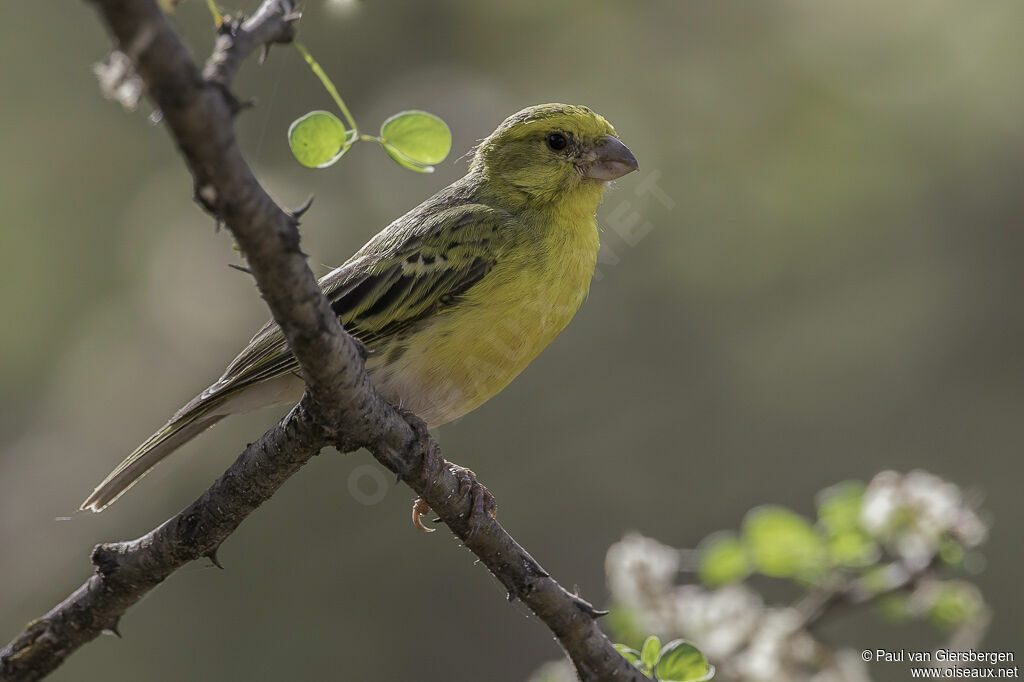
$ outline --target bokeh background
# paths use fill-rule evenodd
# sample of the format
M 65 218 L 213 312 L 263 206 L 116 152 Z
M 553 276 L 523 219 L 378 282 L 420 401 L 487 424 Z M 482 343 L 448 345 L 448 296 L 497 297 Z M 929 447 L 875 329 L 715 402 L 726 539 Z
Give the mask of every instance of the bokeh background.
M 750 506 L 775 501 L 810 514 L 815 491 L 845 478 L 869 479 L 877 470 L 925 468 L 982 494 L 995 523 L 979 583 L 996 611 L 984 648 L 1009 650 L 1021 644 L 1020 531 L 1024 384 L 1024 191 L 1023 5 L 1015 0 L 824 3 L 642 2 L 324 2 L 307 2 L 300 37 L 335 80 L 362 127 L 370 131 L 395 110 L 421 107 L 444 117 L 454 132 L 453 156 L 428 177 L 403 171 L 371 145 L 359 145 L 329 171 L 303 170 L 290 157 L 284 132 L 293 118 L 332 103 L 294 50 L 275 48 L 265 66 L 246 65 L 236 91 L 260 104 L 239 119 L 241 144 L 272 194 L 287 206 L 317 197 L 302 227 L 305 246 L 320 274 L 341 263 L 379 228 L 464 172 L 461 154 L 522 106 L 548 101 L 583 102 L 607 116 L 640 160 L 642 171 L 618 181 L 601 210 L 606 250 L 589 299 L 569 329 L 503 394 L 438 434 L 448 457 L 474 469 L 497 496 L 503 523 L 562 583 L 604 603 L 604 550 L 631 528 L 682 548 L 721 528 L 735 528 Z M 0 373 L 0 639 L 7 640 L 87 578 L 92 545 L 142 534 L 190 501 L 280 414 L 269 411 L 225 422 L 186 449 L 101 516 L 74 515 L 77 505 L 112 466 L 222 369 L 267 314 L 248 276 L 226 267 L 238 259 L 229 238 L 192 204 L 190 178 L 161 127 L 102 98 L 91 70 L 110 44 L 90 6 L 78 2 L 2 4 L 0 154 Z M 407 522 L 412 493 L 392 482 L 365 453 L 342 457 L 331 451 L 315 459 L 221 548 L 224 573 L 198 562 L 179 572 L 124 617 L 121 640 L 107 636 L 82 649 L 53 680 L 520 680 L 559 651 L 547 632 L 444 532 L 421 535 Z M 872 617 L 856 617 L 828 632 L 855 649 L 939 644 L 928 628 L 879 629 Z M 190 2 L 173 17 L 200 57 L 208 53 L 212 29 L 203 2 Z M 877 667 L 876 679 L 905 679 L 904 669 Z M 664 194 L 637 192 L 651 182 Z

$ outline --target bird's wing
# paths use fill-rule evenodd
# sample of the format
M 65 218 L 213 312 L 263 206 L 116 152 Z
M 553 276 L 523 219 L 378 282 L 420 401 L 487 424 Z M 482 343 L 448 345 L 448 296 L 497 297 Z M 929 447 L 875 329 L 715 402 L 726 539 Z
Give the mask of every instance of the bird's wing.
M 417 323 L 444 312 L 455 304 L 492 269 L 498 256 L 496 232 L 511 219 L 508 214 L 483 205 L 470 204 L 434 212 L 410 225 L 404 218 L 380 233 L 349 261 L 320 280 L 320 285 L 345 329 L 364 344 L 371 353 L 389 339 L 415 328 Z M 298 371 L 298 364 L 291 353 L 278 326 L 271 321 L 255 335 L 250 343 L 231 363 L 219 381 L 207 390 L 208 397 L 221 396 L 257 382 Z

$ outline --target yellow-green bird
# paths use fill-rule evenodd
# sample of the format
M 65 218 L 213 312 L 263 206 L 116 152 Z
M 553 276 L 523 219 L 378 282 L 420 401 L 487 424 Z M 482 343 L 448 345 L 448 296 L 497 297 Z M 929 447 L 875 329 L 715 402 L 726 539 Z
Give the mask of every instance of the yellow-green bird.
M 587 294 L 596 264 L 599 241 L 595 214 L 608 182 L 639 168 L 635 158 L 605 119 L 585 106 L 546 104 L 527 108 L 509 117 L 476 148 L 467 174 L 383 229 L 347 262 L 324 277 L 319 283 L 345 329 L 368 349 L 366 368 L 379 394 L 393 403 L 418 415 L 433 428 L 468 413 L 500 391 L 528 365 L 570 321 Z M 270 405 L 297 401 L 305 388 L 297 363 L 276 323 L 263 326 L 217 381 L 191 400 L 115 469 L 82 504 L 82 509 L 101 511 L 167 455 L 224 417 Z

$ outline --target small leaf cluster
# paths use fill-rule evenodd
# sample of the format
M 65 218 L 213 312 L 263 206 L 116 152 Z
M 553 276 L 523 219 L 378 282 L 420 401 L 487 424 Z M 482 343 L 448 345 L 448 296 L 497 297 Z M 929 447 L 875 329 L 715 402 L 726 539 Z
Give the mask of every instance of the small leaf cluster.
M 706 586 L 716 587 L 737 582 L 755 573 L 775 578 L 788 578 L 803 582 L 816 582 L 832 568 L 862 568 L 872 565 L 880 556 L 878 545 L 859 523 L 859 516 L 865 486 L 858 482 L 846 482 L 823 491 L 818 497 L 818 518 L 816 524 L 784 506 L 768 505 L 756 507 L 746 514 L 740 534 L 725 531 L 711 535 L 699 545 L 700 558 L 698 576 Z
M 331 96 L 345 120 L 328 111 L 316 110 L 303 115 L 291 124 L 288 131 L 289 145 L 294 156 L 302 165 L 312 168 L 323 168 L 333 165 L 358 141 L 370 141 L 378 143 L 395 162 L 407 169 L 423 173 L 433 172 L 434 165 L 444 160 L 449 154 L 452 142 L 450 130 L 445 122 L 434 114 L 418 110 L 401 111 L 384 121 L 377 136 L 361 134 L 355 121 L 331 80 L 305 47 L 296 41 L 295 45 Z
M 697 574 L 703 584 L 712 588 L 737 583 L 755 574 L 791 580 L 805 586 L 820 584 L 839 575 L 852 577 L 863 592 L 882 594 L 891 588 L 891 562 L 895 560 L 909 570 L 921 570 L 930 566 L 944 566 L 951 569 L 967 568 L 981 560 L 973 548 L 984 538 L 984 527 L 955 486 L 924 472 L 901 474 L 882 472 L 868 485 L 858 481 L 847 481 L 825 489 L 817 497 L 817 518 L 814 522 L 781 505 L 758 506 L 746 514 L 740 532 L 723 531 L 709 536 L 698 546 L 699 560 Z M 895 594 L 880 600 L 881 612 L 887 617 L 926 615 L 935 626 L 954 627 L 976 616 L 982 605 L 974 587 L 960 580 L 933 581 L 931 589 L 916 591 L 913 608 L 907 594 Z
M 992 615 L 978 587 L 965 577 L 982 569 L 979 548 L 989 529 L 969 495 L 950 482 L 923 471 L 900 472 L 882 471 L 867 484 L 847 480 L 816 495 L 816 515 L 810 519 L 783 505 L 758 506 L 746 514 L 738 531 L 713 533 L 695 550 L 675 548 L 636 533 L 629 533 L 607 550 L 606 571 L 612 603 L 606 624 L 617 640 L 628 644 L 618 649 L 647 675 L 673 680 L 660 662 L 662 647 L 643 640 L 651 632 L 666 640 L 680 638 L 698 643 L 702 654 L 714 662 L 720 676 L 739 682 L 774 679 L 790 682 L 815 682 L 825 678 L 839 682 L 871 679 L 868 666 L 859 655 L 860 642 L 848 647 L 822 641 L 813 626 L 823 619 L 872 608 L 889 621 L 929 620 L 952 646 L 972 646 L 979 642 Z M 764 586 L 778 595 L 797 592 L 780 602 L 761 593 Z M 790 588 L 779 590 L 768 583 L 781 580 Z M 572 678 L 547 676 L 543 682 Z M 679 579 L 691 573 L 700 580 Z
M 622 644 L 615 644 L 616 650 L 642 672 L 646 677 L 664 682 L 700 682 L 713 679 L 714 667 L 710 665 L 701 651 L 691 643 L 683 639 L 675 639 L 662 646 L 658 636 L 648 636 L 639 651 Z

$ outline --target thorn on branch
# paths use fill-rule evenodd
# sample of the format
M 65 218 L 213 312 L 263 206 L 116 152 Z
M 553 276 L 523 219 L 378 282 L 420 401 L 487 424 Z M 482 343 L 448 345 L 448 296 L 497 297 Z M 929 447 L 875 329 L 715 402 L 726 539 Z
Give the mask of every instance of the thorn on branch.
M 578 609 L 590 618 L 595 619 L 608 615 L 609 611 L 595 608 L 591 603 L 578 596 L 577 594 L 570 595 Z
M 307 211 L 311 208 L 314 200 L 314 195 L 310 194 L 304 202 L 294 209 L 290 210 L 288 213 L 295 220 L 296 226 Z
M 120 618 L 119 617 L 115 619 L 113 623 L 104 628 L 106 631 L 114 635 L 119 639 L 123 639 L 122 635 L 119 630 L 119 622 Z
M 224 570 L 223 566 L 220 562 L 218 556 L 218 551 L 221 545 L 219 545 L 205 555 L 212 563 L 216 567 L 219 569 Z

